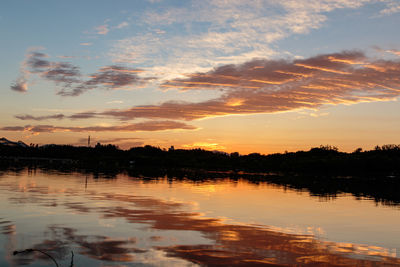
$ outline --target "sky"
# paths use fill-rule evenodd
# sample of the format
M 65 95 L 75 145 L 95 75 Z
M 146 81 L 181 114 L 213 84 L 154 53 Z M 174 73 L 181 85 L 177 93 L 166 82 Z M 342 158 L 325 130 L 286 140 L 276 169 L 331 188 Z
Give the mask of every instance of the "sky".
M 86 145 L 89 134 L 93 143 L 114 144 L 124 149 L 146 145 L 189 149 L 196 148 L 246 154 L 256 152 L 265 154 L 289 151 L 305 150 L 322 145 L 332 145 L 349 152 L 358 148 L 373 149 L 376 145 L 399 144 L 400 122 L 400 37 L 398 29 L 400 22 L 400 0 L 237 0 L 171 1 L 167 0 L 131 1 L 126 0 L 106 1 L 51 1 L 5 0 L 0 2 L 0 137 L 36 144 L 59 144 Z

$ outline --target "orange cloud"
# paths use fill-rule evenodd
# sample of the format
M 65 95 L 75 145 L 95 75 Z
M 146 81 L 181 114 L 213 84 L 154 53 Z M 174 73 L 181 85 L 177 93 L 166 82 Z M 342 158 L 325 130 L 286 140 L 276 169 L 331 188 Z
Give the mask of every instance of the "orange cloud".
M 303 67 L 305 68 L 319 70 L 323 71 L 336 73 L 341 74 L 349 74 L 351 73 L 343 71 L 332 69 L 321 67 L 310 65 L 303 64 L 299 63 L 297 63 L 294 65 Z
M 191 74 L 187 78 L 168 81 L 160 86 L 180 88 L 182 90 L 222 90 L 223 93 L 221 97 L 198 103 L 174 102 L 167 102 L 157 105 L 138 106 L 123 110 L 113 110 L 90 114 L 94 117 L 99 116 L 108 116 L 126 120 L 140 118 L 163 118 L 185 120 L 194 120 L 209 117 L 236 114 L 269 113 L 292 110 L 302 108 L 315 108 L 327 104 L 345 104 L 362 102 L 383 101 L 395 99 L 399 96 L 400 82 L 400 61 L 371 60 L 360 51 L 346 51 L 341 53 L 322 55 L 305 59 L 289 61 L 285 60 L 254 60 L 238 65 L 225 65 L 208 72 Z
M 399 56 L 400 56 L 400 51 L 398 50 L 386 50 L 386 52 Z
M 183 90 L 215 90 L 222 91 L 222 95 L 217 98 L 195 103 L 170 101 L 155 105 L 136 106 L 128 109 L 114 109 L 101 112 L 87 112 L 74 114 L 68 118 L 77 119 L 100 117 L 106 117 L 124 120 L 133 120 L 138 118 L 180 120 L 196 120 L 210 117 L 243 114 L 271 113 L 306 108 L 316 109 L 322 105 L 331 104 L 352 104 L 362 102 L 384 101 L 393 100 L 400 96 L 400 60 L 374 60 L 369 58 L 360 51 L 346 51 L 339 53 L 320 55 L 306 59 L 296 60 L 270 60 L 256 59 L 242 64 L 221 66 L 205 73 L 194 73 L 183 79 L 170 80 L 160 85 L 163 87 L 171 87 Z M 107 78 L 109 74 L 105 74 L 103 80 L 101 71 L 96 79 L 96 83 L 109 82 L 116 86 L 122 85 L 124 80 L 117 82 Z M 354 62 L 364 62 L 358 65 Z M 119 74 L 124 74 L 117 70 Z

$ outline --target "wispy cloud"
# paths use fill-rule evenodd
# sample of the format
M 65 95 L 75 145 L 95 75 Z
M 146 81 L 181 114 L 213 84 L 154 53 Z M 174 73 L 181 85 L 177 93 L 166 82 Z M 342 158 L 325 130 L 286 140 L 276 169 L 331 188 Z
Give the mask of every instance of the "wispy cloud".
M 142 78 L 137 75 L 144 70 L 128 68 L 123 66 L 113 65 L 100 68 L 98 72 L 91 74 L 87 80 L 83 78 L 79 67 L 67 62 L 58 62 L 50 61 L 48 55 L 37 51 L 31 51 L 22 64 L 20 78 L 18 78 L 15 84 L 11 85 L 11 89 L 16 91 L 23 92 L 27 91 L 28 86 L 26 77 L 30 74 L 35 74 L 46 80 L 54 82 L 61 88 L 58 93 L 59 95 L 66 96 L 78 96 L 86 91 L 98 88 L 111 89 L 119 89 L 128 86 L 141 86 L 154 78 L 150 77 Z
M 273 46 L 276 42 L 292 35 L 309 33 L 311 30 L 320 28 L 327 19 L 327 13 L 340 9 L 355 9 L 375 0 L 327 0 L 311 2 L 307 0 L 291 1 L 260 1 L 256 0 L 242 1 L 227 1 L 208 0 L 204 1 L 193 1 L 186 7 L 176 7 L 147 12 L 143 16 L 142 21 L 152 28 L 159 29 L 169 29 L 168 34 L 142 33 L 117 41 L 110 54 L 116 62 L 142 63 L 152 66 L 153 71 L 161 74 L 162 79 L 176 78 L 185 73 L 200 71 L 223 64 L 237 64 L 253 58 L 271 58 L 279 54 L 277 48 Z M 192 28 L 198 28 L 205 24 L 209 25 L 206 31 L 193 31 Z
M 129 26 L 129 23 L 125 21 L 121 23 L 116 26 L 115 27 L 115 28 L 120 29 L 124 28 Z
M 56 57 L 59 57 L 57 58 L 66 59 L 72 59 L 77 57 L 73 56 L 69 56 L 61 55 Z
M 400 56 L 400 50 L 390 49 L 392 50 L 386 50 L 385 52 L 393 54 L 393 55 Z
M 100 126 L 78 127 L 71 126 L 71 127 L 64 126 L 44 125 L 37 125 L 15 126 L 8 126 L 0 128 L 0 130 L 5 131 L 9 131 L 30 132 L 34 134 L 43 133 L 66 132 L 128 132 L 151 131 L 179 130 L 195 130 L 196 127 L 180 122 L 172 121 L 146 121 L 133 124 L 129 124 L 113 126 Z
M 109 31 L 108 25 L 106 24 L 104 25 L 100 25 L 96 27 L 95 28 L 97 34 L 102 35 L 106 35 Z
M 30 120 L 39 121 L 51 119 L 56 119 L 60 120 L 65 118 L 65 115 L 63 114 L 48 115 L 44 116 L 34 116 L 25 114 L 23 115 L 16 115 L 15 118 L 22 120 Z
M 30 72 L 26 70 L 26 58 L 20 65 L 19 72 L 19 76 L 15 81 L 10 87 L 11 90 L 21 93 L 24 93 L 28 91 L 28 83 L 27 81 L 29 77 Z
M 112 101 L 108 101 L 107 104 L 122 104 L 125 102 L 121 100 L 114 100 Z
M 54 82 L 58 85 L 65 87 L 70 87 L 80 82 L 81 73 L 78 67 L 73 65 L 68 62 L 54 62 L 48 60 L 49 56 L 44 53 L 36 51 L 32 51 L 27 54 L 26 58 L 22 64 L 21 74 L 26 76 L 30 74 L 34 74 L 38 75 L 44 79 Z
M 119 25 L 111 26 L 109 25 L 110 19 L 106 19 L 103 24 L 98 26 L 94 27 L 95 33 L 98 35 L 106 35 L 112 30 L 116 29 L 120 29 L 125 28 L 129 26 L 129 23 L 126 21 L 124 21 L 118 24 Z M 81 43 L 81 45 L 91 45 L 91 43 Z
M 128 109 L 115 109 L 102 112 L 90 112 L 71 115 L 77 118 L 108 117 L 129 120 L 139 118 L 189 120 L 194 120 L 208 117 L 243 114 L 269 113 L 287 111 L 304 108 L 315 109 L 323 105 L 332 104 L 354 104 L 354 103 L 392 100 L 400 96 L 400 61 L 370 59 L 364 53 L 357 51 L 346 51 L 340 53 L 326 54 L 299 60 L 275 60 L 257 59 L 242 64 L 221 66 L 210 71 L 202 73 L 194 73 L 183 79 L 176 79 L 165 82 L 161 87 L 171 87 L 180 90 L 222 90 L 221 97 L 197 103 L 168 101 L 159 105 L 136 106 Z
M 143 70 L 137 69 L 133 69 L 115 65 L 100 68 L 98 72 L 90 75 L 90 79 L 83 82 L 74 88 L 65 87 L 57 94 L 64 96 L 77 96 L 88 90 L 91 90 L 95 88 L 102 87 L 108 89 L 119 89 L 131 85 L 141 86 L 153 78 L 152 77 L 140 78 L 137 74 L 143 72 Z
M 80 45 L 85 46 L 90 46 L 94 43 L 88 42 L 82 42 L 84 43 L 80 43 Z
M 388 0 L 390 1 L 386 1 L 385 0 L 386 4 L 385 8 L 381 10 L 379 14 L 382 15 L 391 15 L 400 12 L 400 5 L 399 1 L 393 0 Z
M 55 63 L 52 63 L 51 65 L 47 70 L 42 72 L 41 75 L 48 80 L 53 81 L 56 83 L 62 83 L 70 85 L 68 84 L 78 83 L 79 81 L 80 73 L 79 68 L 67 62 L 59 62 Z
M 97 113 L 93 111 L 89 111 L 85 112 L 82 112 L 76 113 L 70 116 L 69 118 L 74 119 L 86 119 L 95 117 Z

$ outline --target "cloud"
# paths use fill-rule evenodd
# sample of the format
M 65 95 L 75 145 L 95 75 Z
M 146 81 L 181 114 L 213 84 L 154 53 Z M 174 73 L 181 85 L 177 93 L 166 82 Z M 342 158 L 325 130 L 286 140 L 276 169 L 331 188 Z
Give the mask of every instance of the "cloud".
M 87 112 L 82 112 L 76 113 L 70 116 L 69 118 L 74 119 L 86 119 L 95 117 L 97 114 L 97 113 L 93 111 L 89 111 Z
M 144 71 L 143 70 L 137 69 L 131 69 L 119 66 L 113 65 L 114 66 L 109 66 L 101 68 L 97 73 L 92 74 L 90 80 L 86 81 L 86 85 L 96 85 L 94 86 L 101 85 L 106 85 L 112 88 L 118 88 L 126 86 L 132 84 L 139 83 L 140 79 L 136 74 Z
M 109 31 L 108 25 L 101 25 L 96 27 L 95 26 L 96 33 L 100 35 L 106 35 Z
M 31 53 L 27 55 L 27 59 L 26 62 L 27 66 L 31 68 L 32 69 L 31 72 L 41 72 L 44 70 L 42 69 L 48 68 L 52 65 L 51 64 L 46 58 L 48 58 L 48 55 L 41 52 L 33 51 Z
M 58 58 L 65 59 L 72 59 L 77 57 L 75 56 L 70 56 L 60 55 L 62 56 L 57 56 Z
M 43 133 L 66 132 L 128 132 L 151 131 L 155 131 L 174 130 L 178 129 L 189 130 L 193 130 L 197 128 L 195 127 L 181 122 L 169 121 L 146 121 L 133 124 L 129 124 L 113 126 L 100 126 L 78 127 L 52 126 L 54 125 L 37 125 L 15 126 L 8 126 L 0 128 L 0 130 L 5 131 L 21 131 L 34 133 Z
M 129 26 L 129 23 L 125 21 L 124 21 L 119 24 L 115 26 L 111 26 L 111 28 L 108 24 L 109 20 L 108 18 L 104 23 L 103 25 L 100 25 L 94 28 L 96 34 L 101 35 L 106 35 L 111 31 L 109 30 L 116 29 L 120 29 L 125 28 Z M 91 43 L 90 44 L 91 46 Z
M 115 28 L 119 29 L 124 28 L 129 26 L 129 23 L 125 21 L 121 23 L 115 27 Z
M 19 76 L 16 80 L 10 87 L 10 89 L 15 91 L 17 92 L 24 93 L 28 91 L 28 83 L 27 81 L 30 73 L 26 69 L 25 64 L 26 66 L 26 60 L 24 60 L 20 65 L 20 71 Z
M 60 120 L 65 118 L 66 116 L 62 114 L 49 115 L 43 116 L 34 116 L 26 114 L 22 115 L 18 115 L 14 116 L 16 118 L 22 120 L 32 120 L 39 121 L 51 119 L 56 119 Z
M 397 56 L 400 56 L 400 51 L 398 50 L 391 49 L 393 50 L 388 50 L 384 51 L 387 52 Z
M 122 104 L 125 102 L 121 100 L 115 100 L 106 102 L 108 104 Z
M 94 43 L 88 42 L 82 42 L 84 43 L 80 43 L 80 45 L 85 46 L 90 46 Z
M 80 82 L 79 78 L 80 74 L 79 68 L 69 63 L 65 62 L 56 62 L 58 63 L 53 63 L 51 67 L 46 71 L 42 73 L 42 76 L 48 80 L 55 81 L 53 82 L 60 83 L 69 84 L 76 83 Z
M 144 78 L 139 77 L 138 74 L 144 71 L 142 70 L 123 67 L 121 66 L 114 65 L 108 66 L 102 68 L 97 72 L 90 75 L 90 79 L 80 83 L 79 85 L 73 88 L 65 87 L 57 94 L 64 96 L 77 96 L 85 92 L 85 91 L 100 87 L 108 89 L 118 89 L 122 88 L 126 86 L 133 85 L 141 86 L 153 78 L 150 77 Z
M 138 86 L 142 86 L 154 78 L 152 77 L 141 78 L 138 74 L 143 72 L 143 70 L 135 69 L 117 65 L 106 66 L 99 69 L 98 72 L 91 74 L 88 79 L 83 79 L 80 68 L 68 62 L 56 62 L 48 60 L 49 56 L 41 52 L 35 51 L 31 51 L 26 57 L 22 65 L 20 77 L 11 87 L 12 90 L 23 92 L 27 91 L 28 86 L 26 77 L 30 74 L 35 74 L 46 80 L 53 82 L 58 85 L 60 89 L 57 94 L 63 96 L 77 96 L 89 90 L 98 88 L 111 89 L 119 89 L 123 87 L 133 85 Z
M 178 77 L 184 73 L 200 71 L 200 68 L 211 68 L 223 64 L 237 64 L 253 58 L 267 57 L 271 58 L 279 54 L 274 44 L 278 41 L 293 35 L 306 34 L 315 29 L 321 28 L 328 18 L 328 13 L 338 9 L 356 9 L 374 0 L 333 0 L 311 1 L 307 0 L 265 1 L 252 0 L 244 1 L 227 1 L 206 0 L 202 1 L 188 1 L 178 7 L 157 9 L 157 11 L 145 12 L 141 21 L 153 29 L 167 30 L 168 34 L 148 33 L 142 33 L 117 41 L 109 53 L 115 62 L 133 62 L 151 65 L 153 71 L 163 73 L 162 79 L 169 79 Z M 200 29 L 207 25 L 207 31 L 191 29 Z
M 0 128 L 0 130 L 5 131 L 24 131 L 25 129 L 25 127 L 21 126 L 7 126 Z
M 386 15 L 391 15 L 400 12 L 400 3 L 397 1 L 385 1 L 387 2 L 385 8 L 380 11 L 379 13 L 381 16 Z
M 26 92 L 28 89 L 28 85 L 24 77 L 19 77 L 15 82 L 15 83 L 10 86 L 10 89 L 19 92 Z
M 54 62 L 48 60 L 49 56 L 44 53 L 36 51 L 31 51 L 26 57 L 23 63 L 23 67 L 21 71 L 21 75 L 29 76 L 29 74 L 34 74 L 38 75 L 44 79 L 54 82 L 58 85 L 65 87 L 70 87 L 80 82 L 81 75 L 79 67 L 75 66 L 68 62 Z
M 218 67 L 210 71 L 190 74 L 187 78 L 170 80 L 160 85 L 162 87 L 175 88 L 179 90 L 217 90 L 223 92 L 220 97 L 197 103 L 171 101 L 156 105 L 137 106 L 127 109 L 114 109 L 101 112 L 93 112 L 82 114 L 74 114 L 77 118 L 83 115 L 87 118 L 103 116 L 127 120 L 139 118 L 159 119 L 192 120 L 218 116 L 245 114 L 270 113 L 295 110 L 304 108 L 315 109 L 323 105 L 352 104 L 362 102 L 387 101 L 400 97 L 400 61 L 380 60 L 372 60 L 360 51 L 346 51 L 341 53 L 325 54 L 305 59 L 293 60 L 277 60 L 257 59 L 241 64 L 231 64 Z

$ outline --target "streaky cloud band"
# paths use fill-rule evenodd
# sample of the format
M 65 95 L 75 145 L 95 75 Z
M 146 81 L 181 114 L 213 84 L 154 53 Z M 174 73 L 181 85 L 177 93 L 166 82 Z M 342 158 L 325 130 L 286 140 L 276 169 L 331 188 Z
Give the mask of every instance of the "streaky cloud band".
M 151 131 L 180 130 L 193 130 L 198 129 L 194 126 L 190 125 L 180 122 L 172 121 L 146 121 L 132 124 L 128 124 L 112 126 L 91 126 L 87 127 L 65 126 L 43 125 L 36 125 L 14 126 L 8 126 L 0 128 L 1 131 L 6 131 L 29 132 L 35 134 L 43 133 L 66 132 L 128 132 Z
M 131 120 L 139 118 L 158 119 L 191 120 L 201 119 L 209 117 L 244 114 L 270 113 L 294 110 L 304 108 L 317 108 L 323 105 L 353 104 L 363 102 L 386 101 L 395 99 L 400 96 L 400 60 L 373 60 L 369 58 L 361 51 L 345 51 L 340 53 L 326 54 L 299 60 L 279 60 L 255 59 L 242 64 L 221 66 L 205 73 L 194 73 L 183 79 L 177 79 L 164 82 L 161 86 L 174 87 L 178 90 L 222 90 L 223 94 L 218 98 L 196 103 L 192 102 L 178 102 L 170 101 L 157 105 L 136 106 L 128 109 L 114 109 L 101 112 L 90 112 L 73 114 L 71 118 L 81 118 L 108 117 L 123 120 Z

